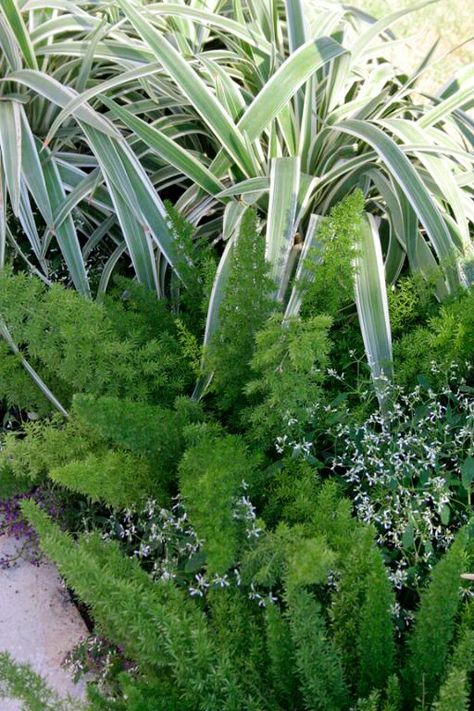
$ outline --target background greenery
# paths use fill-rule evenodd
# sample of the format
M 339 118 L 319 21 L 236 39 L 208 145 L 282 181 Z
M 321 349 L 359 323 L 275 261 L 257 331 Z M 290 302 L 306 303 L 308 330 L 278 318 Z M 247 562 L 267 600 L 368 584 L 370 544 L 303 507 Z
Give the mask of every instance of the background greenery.
M 423 87 L 428 91 L 434 90 L 456 73 L 460 69 L 474 60 L 474 25 L 470 3 L 463 0 L 440 0 L 440 2 L 418 10 L 407 18 L 402 18 L 394 29 L 397 35 L 408 39 L 407 48 L 403 47 L 394 52 L 394 57 L 404 69 L 411 70 L 439 37 L 439 44 L 435 55 L 440 56 L 447 51 L 451 53 L 429 70 L 422 83 Z M 412 7 L 418 4 L 409 0 L 352 0 L 350 4 L 377 16 L 381 17 L 399 9 Z M 309 8 L 314 0 L 307 0 Z M 465 42 L 464 46 L 454 49 Z

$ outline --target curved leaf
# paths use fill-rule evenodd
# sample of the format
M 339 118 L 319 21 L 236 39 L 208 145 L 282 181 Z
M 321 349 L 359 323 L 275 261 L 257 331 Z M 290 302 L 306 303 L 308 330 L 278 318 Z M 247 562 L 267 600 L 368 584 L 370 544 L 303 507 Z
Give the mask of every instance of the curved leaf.
M 393 361 L 391 331 L 385 277 L 385 272 L 379 236 L 376 222 L 372 215 L 366 214 L 361 223 L 360 232 L 355 260 L 355 298 L 362 335 L 376 393 L 382 410 L 386 409 L 389 395 L 389 386 L 393 378 Z
M 395 142 L 381 130 L 372 124 L 356 120 L 347 120 L 336 125 L 335 129 L 357 137 L 370 145 L 378 154 L 388 169 L 393 178 L 399 185 L 418 218 L 426 230 L 431 241 L 442 264 L 446 269 L 448 278 L 453 289 L 459 287 L 459 281 L 448 266 L 451 265 L 455 248 L 448 229 L 437 207 L 417 171 Z

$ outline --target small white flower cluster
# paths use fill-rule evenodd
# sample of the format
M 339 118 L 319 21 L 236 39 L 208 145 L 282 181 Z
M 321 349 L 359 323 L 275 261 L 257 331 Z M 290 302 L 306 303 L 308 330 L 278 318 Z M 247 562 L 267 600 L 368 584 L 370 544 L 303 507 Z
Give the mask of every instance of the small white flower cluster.
M 231 575 L 226 574 L 222 575 L 215 574 L 211 576 L 207 576 L 204 574 L 196 574 L 193 585 L 188 588 L 189 594 L 193 597 L 198 597 L 203 598 L 209 590 L 228 588 L 232 586 L 241 587 L 241 581 L 240 570 L 234 569 Z M 259 607 L 265 607 L 276 603 L 278 599 L 271 590 L 264 593 L 260 593 L 252 581 L 248 594 L 248 599 L 257 603 Z
M 360 520 L 375 525 L 379 543 L 397 553 L 391 578 L 396 588 L 401 589 L 407 581 L 410 574 L 416 583 L 418 566 L 432 567 L 438 554 L 449 546 L 456 531 L 467 519 L 466 506 L 458 503 L 462 495 L 462 466 L 466 457 L 474 454 L 474 398 L 458 379 L 458 388 L 445 387 L 439 394 L 419 387 L 407 394 L 400 392 L 389 413 L 384 416 L 377 412 L 359 426 L 338 423 L 335 427 L 334 438 L 338 451 L 332 462 L 332 469 L 350 485 L 357 515 Z
M 284 454 L 290 450 L 295 455 L 309 456 L 312 450 L 313 444 L 311 441 L 302 441 L 300 442 L 290 438 L 287 434 L 276 438 L 275 443 L 275 448 L 278 454 Z
M 133 548 L 132 556 L 153 561 L 152 574 L 154 579 L 165 581 L 175 578 L 180 561 L 190 559 L 200 551 L 202 544 L 193 528 L 189 523 L 188 517 L 181 500 L 178 496 L 171 510 L 163 508 L 154 500 L 148 500 L 142 511 L 134 513 L 128 509 L 120 515 L 112 515 L 109 520 L 109 528 L 104 535 L 105 538 L 121 538 Z
M 284 425 L 286 433 L 276 438 L 275 443 L 275 448 L 278 454 L 282 455 L 289 453 L 296 457 L 301 456 L 307 459 L 313 452 L 313 442 L 304 437 L 304 430 L 313 422 L 317 415 L 317 407 L 306 407 L 303 412 L 303 422 L 301 422 L 294 415 L 287 411 L 285 414 Z
M 246 481 L 242 480 L 241 484 L 242 490 L 242 494 L 235 501 L 235 507 L 232 518 L 244 524 L 246 537 L 249 541 L 254 541 L 260 537 L 263 532 L 263 528 L 259 527 L 255 507 L 248 496 L 247 492 L 249 487 Z M 235 568 L 232 573 L 220 575 L 215 573 L 211 576 L 201 573 L 196 574 L 192 585 L 188 588 L 189 594 L 193 597 L 204 597 L 209 589 L 221 589 L 233 586 L 240 587 L 242 582 L 239 568 Z M 249 599 L 257 602 L 260 607 L 266 606 L 275 602 L 277 598 L 273 596 L 271 591 L 265 594 L 260 594 L 252 582 L 248 596 Z
M 163 508 L 154 500 L 148 500 L 142 510 L 138 512 L 127 510 L 120 515 L 114 514 L 109 518 L 108 527 L 103 535 L 105 539 L 120 539 L 127 543 L 130 551 L 130 556 L 149 561 L 153 580 L 164 582 L 182 577 L 183 564 L 198 556 L 204 545 L 190 524 L 184 504 L 180 497 L 176 498 L 171 510 Z M 192 583 L 187 587 L 191 597 L 203 598 L 209 590 L 241 586 L 241 573 L 236 567 L 231 573 L 207 575 L 204 571 L 196 572 Z M 254 541 L 262 535 L 263 529 L 259 526 L 255 508 L 248 495 L 248 484 L 243 480 L 241 484 L 241 494 L 235 499 L 233 515 L 234 519 L 242 523 L 248 541 Z M 248 595 L 250 600 L 255 600 L 260 607 L 273 603 L 276 599 L 271 592 L 262 595 L 252 586 Z
M 110 683 L 117 671 L 118 664 L 130 671 L 136 671 L 137 667 L 123 657 L 123 648 L 114 645 L 106 639 L 94 633 L 80 640 L 66 656 L 63 662 L 63 666 L 71 671 L 76 684 L 83 677 L 92 673 L 94 682 L 104 695 L 110 691 Z
M 415 611 L 404 608 L 398 601 L 397 601 L 392 604 L 391 611 L 392 615 L 396 624 L 397 632 L 399 637 L 402 637 L 403 632 L 412 625 L 415 619 Z
M 235 510 L 233 514 L 234 519 L 241 521 L 245 524 L 246 536 L 248 540 L 259 538 L 263 530 L 258 524 L 255 508 L 247 495 L 245 493 L 237 499 L 235 506 Z M 242 486 L 244 492 L 248 490 L 248 485 L 243 479 Z
M 256 601 L 259 607 L 266 607 L 274 604 L 278 601 L 278 597 L 274 595 L 271 590 L 264 595 L 258 592 L 253 582 L 252 582 L 250 586 L 250 591 L 248 595 L 249 600 Z
M 213 589 L 224 589 L 229 587 L 234 584 L 240 584 L 240 574 L 236 575 L 236 571 L 234 571 L 235 580 L 231 578 L 228 574 L 220 575 L 216 573 L 211 576 L 201 573 L 195 574 L 193 585 L 189 586 L 188 591 L 192 597 L 204 597 L 208 590 Z

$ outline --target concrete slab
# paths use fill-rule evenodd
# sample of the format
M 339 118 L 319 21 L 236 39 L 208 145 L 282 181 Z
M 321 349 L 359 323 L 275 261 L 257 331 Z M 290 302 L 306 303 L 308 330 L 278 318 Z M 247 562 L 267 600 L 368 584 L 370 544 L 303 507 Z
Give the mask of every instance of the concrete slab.
M 80 640 L 87 636 L 88 631 L 77 609 L 72 603 L 55 567 L 49 563 L 43 563 L 38 567 L 20 559 L 17 565 L 10 569 L 0 571 L 0 652 L 8 652 L 15 661 L 29 664 L 33 670 L 40 674 L 55 691 L 63 698 L 68 694 L 77 699 L 85 698 L 85 684 L 75 684 L 69 671 L 62 667 L 64 658 Z M 21 542 L 5 535 L 0 537 L 0 558 L 17 550 Z M 16 711 L 20 707 L 16 702 L 0 698 L 0 711 Z

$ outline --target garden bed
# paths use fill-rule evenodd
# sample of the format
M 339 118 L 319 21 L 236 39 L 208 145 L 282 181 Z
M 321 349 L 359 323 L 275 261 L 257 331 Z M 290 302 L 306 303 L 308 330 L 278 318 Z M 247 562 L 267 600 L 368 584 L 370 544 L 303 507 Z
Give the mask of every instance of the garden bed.
M 31 561 L 1 572 L 0 605 L 10 606 L 3 637 L 21 629 L 0 659 L 0 691 L 21 701 L 23 711 L 356 711 L 466 711 L 473 704 L 474 604 L 470 575 L 474 569 L 474 296 L 473 73 L 469 65 L 426 96 L 423 81 L 432 58 L 429 48 L 413 73 L 390 59 L 402 46 L 391 28 L 408 10 L 378 22 L 356 7 L 317 1 L 309 23 L 302 0 L 186 0 L 182 2 L 6 0 L 0 3 L 0 457 L 0 528 L 28 544 L 22 551 Z M 84 615 L 90 633 L 69 655 L 76 681 L 81 676 L 87 697 L 61 699 L 71 680 L 57 665 L 85 627 L 59 579 Z M 38 550 L 52 563 L 36 567 Z

